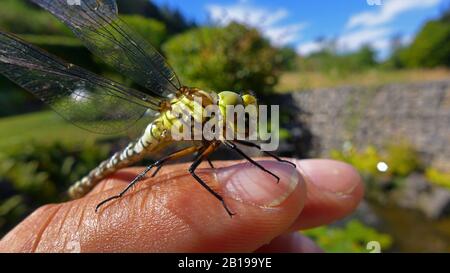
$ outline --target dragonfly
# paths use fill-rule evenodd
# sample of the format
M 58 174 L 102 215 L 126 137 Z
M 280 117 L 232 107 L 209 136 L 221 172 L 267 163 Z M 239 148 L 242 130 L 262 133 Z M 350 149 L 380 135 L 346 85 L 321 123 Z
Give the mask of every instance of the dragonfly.
M 101 163 L 80 180 L 72 185 L 67 193 L 74 199 L 82 197 L 101 181 L 120 169 L 138 162 L 147 156 L 175 142 L 170 129 L 175 121 L 175 111 L 182 109 L 193 109 L 196 103 L 196 98 L 201 98 L 203 108 L 209 105 L 217 105 L 221 108 L 231 105 L 257 105 L 258 101 L 253 94 L 224 91 L 218 93 L 182 85 L 174 71 L 159 52 L 144 39 L 132 30 L 118 15 L 118 8 L 115 0 L 30 0 L 49 12 L 66 25 L 91 52 L 120 73 L 143 88 L 132 88 L 100 76 L 78 66 L 62 60 L 55 56 L 26 42 L 15 35 L 0 30 L 0 73 L 33 94 L 66 120 L 83 129 L 100 134 L 116 134 L 129 129 L 145 117 L 149 119 L 142 134 L 123 149 Z M 203 161 L 208 161 L 214 167 L 209 157 L 222 144 L 238 153 L 253 164 L 279 181 L 279 177 L 248 156 L 238 146 L 242 145 L 260 149 L 261 145 L 244 140 L 220 138 L 222 139 L 192 141 L 192 145 L 168 155 L 148 166 L 127 185 L 121 192 L 106 199 L 96 206 L 96 211 L 106 203 L 120 198 L 151 171 L 153 178 L 165 163 L 194 154 L 195 158 L 188 171 L 201 186 L 221 202 L 227 213 L 232 217 L 233 213 L 227 206 L 222 196 L 210 187 L 196 174 L 196 170 Z M 201 112 L 187 111 L 191 118 L 204 123 L 208 120 Z M 295 165 L 267 151 L 263 152 L 279 161 Z M 220 115 L 226 116 L 226 111 L 220 111 Z

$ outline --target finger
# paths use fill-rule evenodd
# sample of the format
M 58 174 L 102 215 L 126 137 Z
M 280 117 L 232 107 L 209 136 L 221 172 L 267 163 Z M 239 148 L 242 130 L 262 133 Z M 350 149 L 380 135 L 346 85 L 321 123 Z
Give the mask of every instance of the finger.
M 298 160 L 294 161 L 305 180 L 307 185 L 307 197 L 304 209 L 299 217 L 292 226 L 290 230 L 307 229 L 323 225 L 329 224 L 350 214 L 355 210 L 363 197 L 364 193 L 364 188 L 361 177 L 357 171 L 350 165 L 342 162 L 332 160 L 320 159 L 314 159 L 310 160 Z
M 108 204 L 95 213 L 94 208 L 99 202 L 123 189 L 123 182 L 116 178 L 108 181 L 103 191 L 94 193 L 84 198 L 61 204 L 45 206 L 35 212 L 4 237 L 0 243 L 0 251 L 53 252 L 75 251 L 92 252 L 250 252 L 269 242 L 287 229 L 299 215 L 306 197 L 303 179 L 296 170 L 285 164 L 274 162 L 259 162 L 266 168 L 278 175 L 281 179 L 278 185 L 274 178 L 250 164 L 245 163 L 221 169 L 198 171 L 199 176 L 224 197 L 227 204 L 236 215 L 230 218 L 218 201 L 201 186 L 184 170 L 166 173 L 154 178 L 143 181 L 123 197 Z M 124 170 L 132 173 L 137 174 L 136 170 Z
M 261 247 L 255 252 L 262 253 L 322 253 L 323 251 L 309 238 L 300 234 L 299 232 L 294 232 L 292 233 L 284 234 L 278 237 L 273 240 L 268 244 Z
M 306 183 L 307 196 L 304 208 L 301 214 L 287 232 L 291 232 L 301 229 L 307 229 L 323 225 L 329 224 L 352 213 L 363 197 L 364 189 L 361 177 L 355 169 L 350 165 L 339 161 L 324 159 L 300 160 L 292 159 L 286 158 L 296 164 L 297 168 L 304 178 Z M 222 167 L 236 164 L 236 161 L 218 161 L 213 163 L 217 167 Z M 176 167 L 167 166 L 163 172 L 169 173 L 173 171 Z M 262 160 L 269 160 L 266 157 Z

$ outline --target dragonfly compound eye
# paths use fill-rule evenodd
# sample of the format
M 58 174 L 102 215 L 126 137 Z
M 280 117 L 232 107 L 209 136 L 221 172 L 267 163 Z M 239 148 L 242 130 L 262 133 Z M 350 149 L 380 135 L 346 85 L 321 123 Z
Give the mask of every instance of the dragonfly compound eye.
M 242 96 L 242 101 L 243 99 L 244 106 L 252 105 L 257 106 L 257 101 L 256 97 L 252 96 L 254 95 L 248 94 L 246 94 Z
M 238 94 L 234 92 L 230 91 L 223 91 L 218 94 L 219 98 L 219 105 L 225 107 L 229 105 L 231 106 L 242 105 L 243 103 L 242 97 Z

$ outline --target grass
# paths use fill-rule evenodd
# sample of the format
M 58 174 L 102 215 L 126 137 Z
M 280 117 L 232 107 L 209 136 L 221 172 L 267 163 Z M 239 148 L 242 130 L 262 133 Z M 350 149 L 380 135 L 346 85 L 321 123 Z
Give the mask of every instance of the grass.
M 106 137 L 104 136 L 88 132 L 79 128 L 64 120 L 55 113 L 51 111 L 44 111 L 35 113 L 22 115 L 0 119 L 0 151 L 2 151 L 16 145 L 29 141 L 35 141 L 41 143 L 51 143 L 57 141 L 64 143 L 77 143 L 97 140 Z
M 392 83 L 424 82 L 429 81 L 449 79 L 450 77 L 450 70 L 446 69 L 425 69 L 407 70 L 385 71 L 373 69 L 373 70 L 357 73 L 333 73 L 309 72 L 288 72 L 283 74 L 276 89 L 279 92 L 283 92 L 298 91 L 323 88 L 331 88 L 345 86 L 374 86 Z

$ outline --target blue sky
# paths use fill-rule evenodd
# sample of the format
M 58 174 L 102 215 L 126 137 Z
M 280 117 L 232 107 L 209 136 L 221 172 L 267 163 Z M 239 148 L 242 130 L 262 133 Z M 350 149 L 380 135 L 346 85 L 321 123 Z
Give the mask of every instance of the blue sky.
M 389 54 L 389 41 L 395 34 L 401 34 L 405 43 L 409 43 L 425 21 L 439 15 L 445 7 L 450 7 L 450 0 L 289 0 L 282 1 L 266 0 L 152 0 L 157 3 L 180 9 L 187 17 L 201 24 L 211 22 L 218 24 L 225 24 L 232 20 L 241 22 L 257 28 L 276 45 L 288 45 L 293 47 L 301 54 L 307 54 L 320 49 L 321 43 L 317 42 L 317 38 L 336 39 L 338 49 L 342 51 L 349 51 L 354 50 L 365 44 L 370 44 L 379 51 L 381 59 Z

